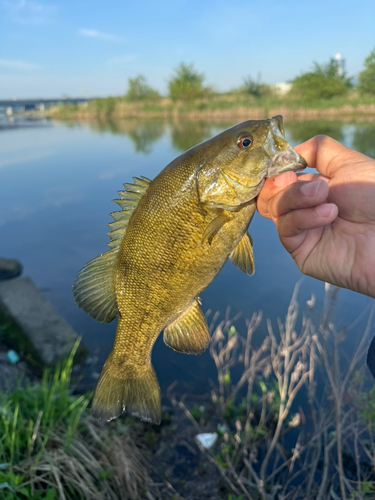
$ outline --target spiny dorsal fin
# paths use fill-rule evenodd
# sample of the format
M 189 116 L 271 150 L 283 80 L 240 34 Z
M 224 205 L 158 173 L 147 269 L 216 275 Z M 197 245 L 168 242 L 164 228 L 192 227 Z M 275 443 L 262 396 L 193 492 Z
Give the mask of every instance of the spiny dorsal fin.
M 242 271 L 251 276 L 255 273 L 255 267 L 253 251 L 252 249 L 253 243 L 252 239 L 249 233 L 245 233 L 244 235 L 236 247 L 230 255 L 229 260 L 237 267 Z
M 108 245 L 111 250 L 92 260 L 85 265 L 79 273 L 73 285 L 73 292 L 76 303 L 80 307 L 94 318 L 101 322 L 106 323 L 111 321 L 118 315 L 118 309 L 116 297 L 116 276 L 118 256 L 121 243 L 129 220 L 140 199 L 145 193 L 151 181 L 144 177 L 139 178 L 133 177 L 135 184 L 124 184 L 125 190 L 119 192 L 120 200 L 113 200 L 120 206 L 122 210 L 111 214 L 115 222 L 108 224 L 110 231 L 109 235 L 111 240 Z
M 110 214 L 115 221 L 107 225 L 110 229 L 109 235 L 110 241 L 107 245 L 112 249 L 119 248 L 130 218 L 143 195 L 145 194 L 151 181 L 145 177 L 141 176 L 141 178 L 133 177 L 134 184 L 124 183 L 123 185 L 125 189 L 124 191 L 118 191 L 120 199 L 112 200 L 119 205 L 122 210 L 114 212 Z

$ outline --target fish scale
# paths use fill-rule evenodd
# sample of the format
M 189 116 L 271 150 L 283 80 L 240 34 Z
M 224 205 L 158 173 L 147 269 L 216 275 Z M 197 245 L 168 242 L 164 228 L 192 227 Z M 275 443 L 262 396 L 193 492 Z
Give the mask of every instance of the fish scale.
M 73 290 L 77 304 L 99 321 L 108 322 L 119 316 L 113 348 L 103 367 L 94 396 L 92 410 L 96 417 L 110 420 L 125 411 L 148 421 L 161 422 L 160 390 L 151 362 L 152 348 L 160 332 L 164 330 L 164 341 L 171 348 L 181 353 L 199 354 L 205 350 L 209 342 L 209 332 L 200 304 L 199 295 L 213 280 L 228 259 L 240 269 L 250 275 L 255 271 L 251 237 L 247 230 L 256 209 L 256 198 L 266 177 L 288 170 L 299 170 L 307 165 L 285 140 L 281 116 L 268 120 L 247 120 L 192 148 L 173 161 L 152 181 L 145 178 L 133 178 L 134 184 L 124 183 L 124 191 L 119 191 L 120 200 L 115 200 L 122 210 L 111 214 L 109 251 L 85 265 L 77 277 Z

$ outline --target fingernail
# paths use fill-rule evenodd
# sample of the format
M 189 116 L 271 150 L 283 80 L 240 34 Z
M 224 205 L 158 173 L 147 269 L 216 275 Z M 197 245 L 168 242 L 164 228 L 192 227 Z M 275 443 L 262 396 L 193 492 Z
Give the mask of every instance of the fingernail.
M 293 182 L 294 178 L 294 176 L 292 172 L 285 172 L 283 173 L 278 175 L 273 178 L 273 179 L 275 186 L 280 187 L 285 187 L 289 185 Z
M 312 197 L 316 195 L 323 181 L 315 181 L 313 182 L 308 182 L 302 185 L 300 189 L 303 194 L 308 197 Z
M 318 216 L 326 218 L 328 218 L 332 217 L 332 216 L 336 210 L 336 205 L 331 203 L 326 203 L 328 204 L 323 204 L 316 207 L 315 210 Z

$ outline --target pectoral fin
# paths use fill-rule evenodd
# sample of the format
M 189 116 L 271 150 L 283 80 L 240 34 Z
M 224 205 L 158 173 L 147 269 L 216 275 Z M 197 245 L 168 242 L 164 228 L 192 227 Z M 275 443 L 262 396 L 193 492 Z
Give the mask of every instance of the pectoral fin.
M 253 252 L 252 248 L 253 244 L 251 236 L 246 232 L 239 243 L 230 255 L 229 260 L 237 267 L 242 271 L 250 276 L 254 274 L 255 266 Z
M 210 222 L 204 232 L 202 237 L 201 244 L 202 246 L 204 243 L 206 239 L 210 245 L 214 237 L 218 232 L 225 224 L 233 219 L 233 216 L 223 209 L 220 214 Z
M 200 354 L 207 348 L 209 341 L 209 334 L 208 327 L 201 309 L 196 299 L 194 299 L 193 303 L 172 323 L 165 328 L 164 333 L 164 343 L 176 351 L 189 354 Z

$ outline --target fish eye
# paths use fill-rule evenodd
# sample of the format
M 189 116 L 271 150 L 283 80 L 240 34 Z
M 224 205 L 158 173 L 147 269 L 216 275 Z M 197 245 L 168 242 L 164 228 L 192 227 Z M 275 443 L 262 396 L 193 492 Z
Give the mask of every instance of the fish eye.
M 247 148 L 251 146 L 253 142 L 253 139 L 251 135 L 249 134 L 248 134 L 240 136 L 237 140 L 237 146 L 241 149 Z

